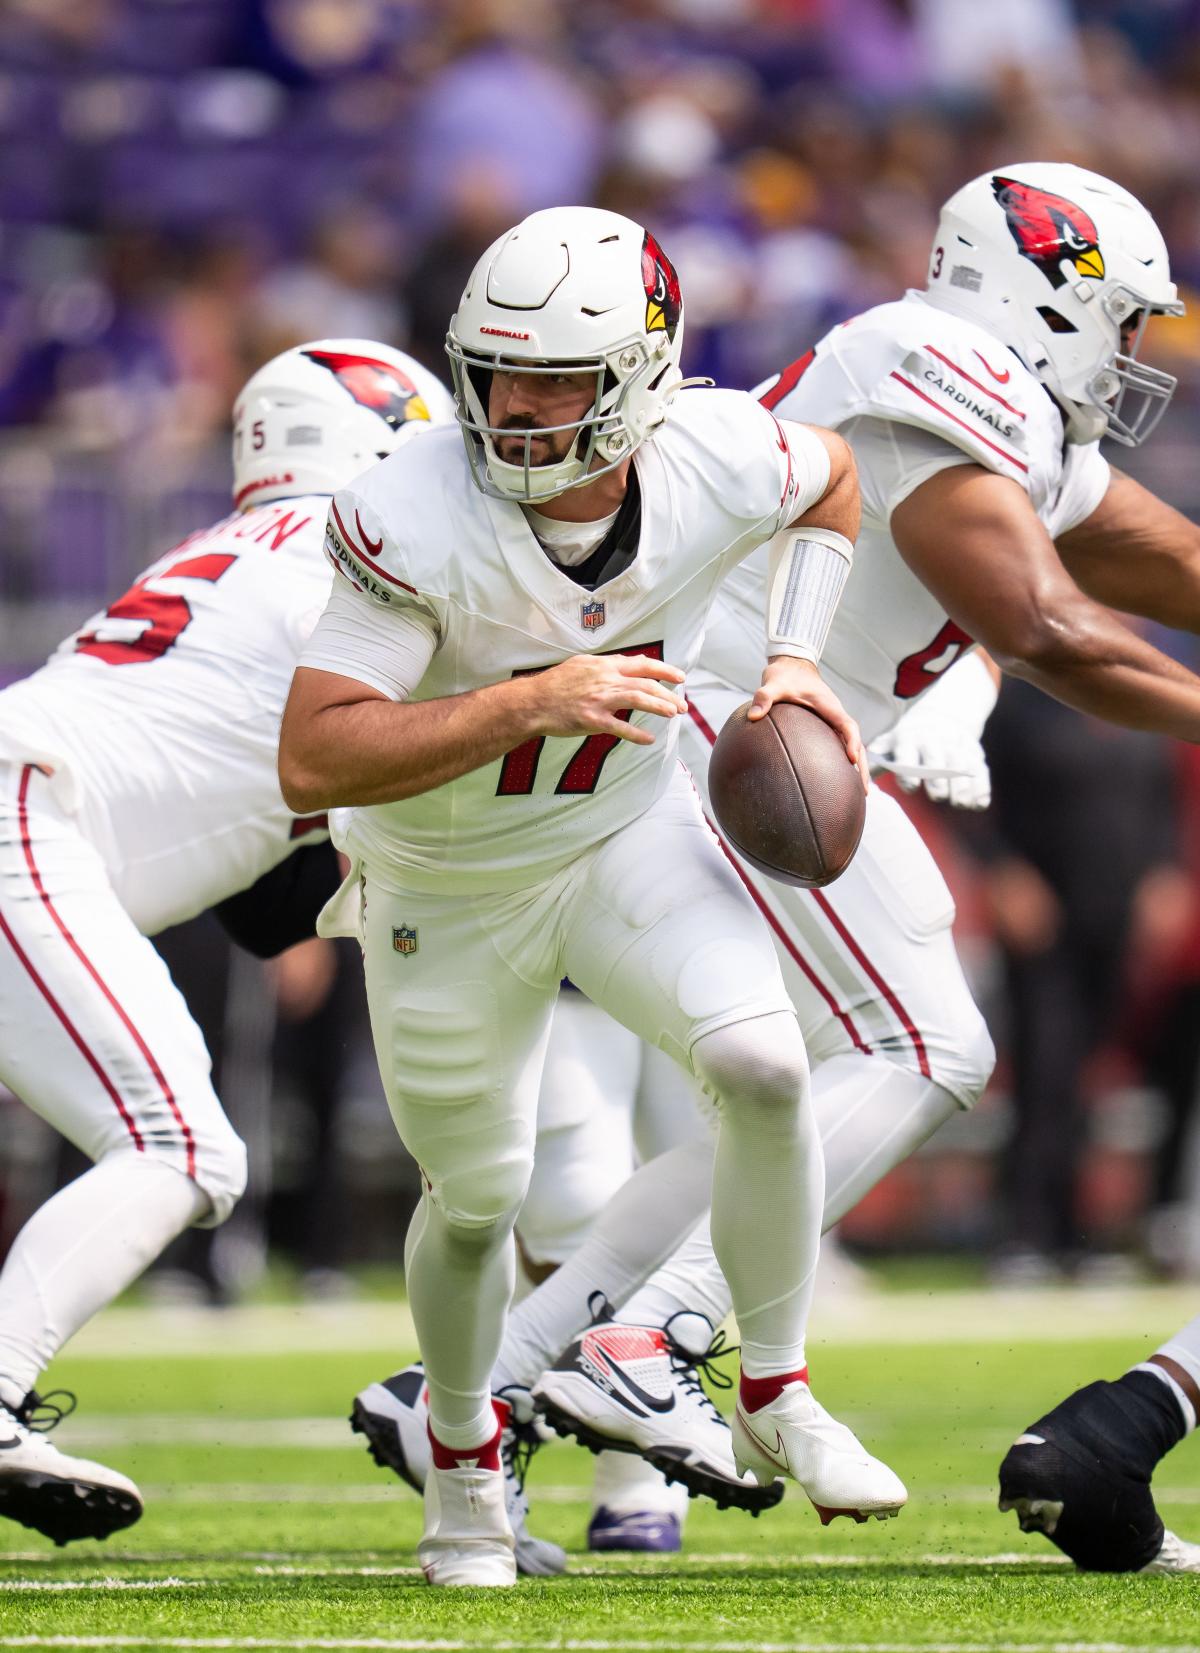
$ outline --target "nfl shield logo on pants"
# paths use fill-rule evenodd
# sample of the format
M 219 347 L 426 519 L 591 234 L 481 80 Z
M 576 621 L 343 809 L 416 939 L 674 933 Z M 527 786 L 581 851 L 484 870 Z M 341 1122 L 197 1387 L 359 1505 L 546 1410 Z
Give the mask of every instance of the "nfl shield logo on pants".
M 606 621 L 605 603 L 601 601 L 584 602 L 581 606 L 581 624 L 584 629 L 594 630 L 602 627 Z
M 418 949 L 418 931 L 416 927 L 401 926 L 393 928 L 393 949 L 404 955 L 414 954 Z

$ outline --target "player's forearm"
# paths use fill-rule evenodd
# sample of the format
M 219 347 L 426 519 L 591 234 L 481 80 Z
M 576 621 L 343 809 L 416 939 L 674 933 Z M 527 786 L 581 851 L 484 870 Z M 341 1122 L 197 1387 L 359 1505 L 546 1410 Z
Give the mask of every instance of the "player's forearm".
M 1063 563 L 1081 588 L 1096 600 L 1114 608 L 1181 629 L 1200 633 L 1200 527 L 1130 478 L 1115 470 L 1106 496 L 1092 516 L 1059 537 L 1056 543 Z
M 536 732 L 527 689 L 520 678 L 467 693 L 423 702 L 398 702 L 377 698 L 326 707 L 306 715 L 290 703 L 281 731 L 279 766 L 281 789 L 289 807 L 300 812 L 395 802 L 427 792 L 495 760 Z
M 1032 683 L 1064 703 L 1086 713 L 1123 726 L 1155 732 L 1195 743 L 1200 742 L 1200 679 L 1113 620 L 1110 625 L 1086 635 L 1064 638 L 1059 648 L 1046 648 L 1026 657 L 1001 659 L 1002 669 Z

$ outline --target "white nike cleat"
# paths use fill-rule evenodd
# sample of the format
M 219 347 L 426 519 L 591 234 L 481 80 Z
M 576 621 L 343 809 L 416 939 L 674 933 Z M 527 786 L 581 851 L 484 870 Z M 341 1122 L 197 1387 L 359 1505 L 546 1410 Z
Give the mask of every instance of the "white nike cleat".
M 355 1397 L 350 1421 L 353 1430 L 364 1435 L 375 1463 L 390 1469 L 417 1492 L 424 1492 L 430 1463 L 428 1396 L 423 1367 L 418 1362 L 382 1382 L 369 1385 Z M 559 1545 L 534 1537 L 528 1529 L 529 1502 L 523 1486 L 530 1456 L 540 1442 L 531 1423 L 532 1413 L 527 1391 L 506 1390 L 495 1402 L 504 1406 L 508 1415 L 500 1449 L 508 1518 L 515 1540 L 516 1567 L 523 1576 L 553 1577 L 566 1571 L 567 1555 Z
M 1191 1574 L 1200 1573 L 1200 1545 L 1182 1540 L 1168 1530 L 1164 1530 L 1162 1548 L 1153 1560 L 1140 1569 L 1143 1574 L 1158 1575 Z
M 610 1450 L 640 1453 L 670 1481 L 685 1485 L 690 1495 L 712 1498 L 719 1508 L 736 1507 L 755 1514 L 780 1502 L 783 1484 L 761 1485 L 743 1478 L 735 1464 L 730 1428 L 703 1389 L 697 1370 L 702 1369 L 722 1382 L 711 1362 L 725 1350 L 706 1316 L 684 1311 L 672 1317 L 665 1328 L 633 1326 L 612 1322 L 604 1297 L 595 1292 L 589 1304 L 598 1317 L 536 1384 L 533 1396 L 540 1412 L 558 1434 L 573 1438 L 594 1452 Z
M 739 1400 L 733 1423 L 733 1451 L 739 1468 L 763 1479 L 782 1473 L 795 1479 L 811 1499 L 824 1526 L 840 1514 L 858 1521 L 894 1517 L 907 1501 L 907 1490 L 894 1472 L 867 1452 L 850 1429 L 835 1420 L 813 1397 L 806 1381 L 798 1380 L 788 1383 L 777 1398 L 749 1413 Z
M 75 1409 L 74 1396 L 60 1390 L 42 1400 L 31 1391 L 17 1409 L 0 1404 L 0 1515 L 41 1533 L 60 1546 L 80 1538 L 102 1539 L 136 1522 L 143 1512 L 143 1500 L 135 1484 L 120 1473 L 94 1462 L 67 1456 L 45 1439 L 45 1433 Z M 66 1395 L 70 1405 L 58 1406 L 55 1396 Z
M 433 1586 L 500 1588 L 513 1586 L 517 1578 L 514 1538 L 505 1507 L 504 1476 L 500 1461 L 501 1407 L 496 1402 L 497 1431 L 490 1441 L 468 1453 L 447 1449 L 430 1434 L 431 1459 L 424 1488 L 425 1529 L 417 1554 L 427 1582 Z

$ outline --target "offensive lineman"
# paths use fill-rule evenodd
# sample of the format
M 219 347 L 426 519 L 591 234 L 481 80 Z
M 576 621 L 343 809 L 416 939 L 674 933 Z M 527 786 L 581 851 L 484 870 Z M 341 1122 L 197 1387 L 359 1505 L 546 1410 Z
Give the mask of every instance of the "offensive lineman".
M 450 416 L 449 396 L 435 378 L 402 353 L 364 340 L 325 340 L 287 352 L 254 374 L 234 412 L 234 515 L 189 539 L 148 568 L 125 595 L 64 642 L 43 669 L 0 693 L 0 1080 L 96 1163 L 45 1204 L 18 1234 L 0 1276 L 0 1513 L 56 1540 L 104 1537 L 141 1516 L 141 1494 L 123 1474 L 58 1452 L 42 1433 L 62 1409 L 39 1401 L 33 1385 L 56 1352 L 92 1315 L 124 1290 L 184 1227 L 224 1222 L 245 1185 L 245 1151 L 214 1095 L 203 1038 L 147 936 L 216 905 L 234 937 L 265 956 L 312 932 L 296 926 L 339 882 L 323 819 L 300 819 L 280 797 L 275 759 L 278 725 L 295 661 L 328 596 L 331 574 L 321 548 L 328 498 L 336 487 L 395 447 L 404 432 Z
M 1200 631 L 1200 530 L 1103 460 L 1100 437 L 1136 445 L 1163 412 L 1175 381 L 1136 360 L 1148 316 L 1180 313 L 1161 235 L 1145 210 L 1119 186 L 1075 166 L 1034 164 L 1012 167 L 969 183 L 942 210 L 926 289 L 839 326 L 762 391 L 764 406 L 838 429 L 856 452 L 865 514 L 854 566 L 823 655 L 823 667 L 870 741 L 897 744 L 896 719 L 978 640 L 1003 666 L 1066 702 L 1116 722 L 1200 741 L 1200 680 L 1124 627 L 1105 605 Z M 803 895 L 739 870 L 773 920 L 785 974 L 814 1063 L 813 1094 L 827 1162 L 826 1222 L 833 1222 L 958 1107 L 978 1098 L 991 1068 L 990 1042 L 965 987 L 949 936 L 953 903 L 928 853 L 889 799 L 872 790 L 863 844 L 847 873 L 831 890 Z M 571 1347 L 539 1387 L 557 1420 L 596 1440 L 641 1450 L 698 1489 L 738 1503 L 728 1432 L 689 1382 L 701 1347 L 671 1339 L 689 1310 L 719 1324 L 730 1303 L 703 1233 L 637 1298 L 650 1243 L 667 1229 L 651 1166 L 635 1177 L 580 1251 L 515 1312 L 495 1381 L 529 1383 L 584 1322 L 586 1299 L 597 1287 L 620 1306 L 628 1352 L 660 1362 L 662 1393 L 674 1385 L 677 1406 L 650 1414 L 590 1382 L 585 1366 L 612 1333 L 599 1326 Z M 1123 1563 L 1176 1571 L 1196 1567 L 1200 1553 L 1156 1528 L 1147 1482 L 1155 1460 L 1171 1443 L 1194 1422 L 1180 1347 L 1200 1348 L 1195 1324 L 1166 1346 L 1143 1378 L 1149 1415 L 1126 1422 L 1137 1448 L 1111 1434 L 1111 1457 L 1129 1468 L 1142 1526 Z M 762 602 L 763 568 L 752 558 L 725 582 L 688 695 L 693 710 L 681 743 L 701 786 L 710 736 L 750 687 L 759 646 L 746 620 Z M 1038 1447 L 1024 1437 L 1005 1462 L 1005 1497 L 1028 1499 L 1021 1515 L 1053 1525 L 1049 1452 L 1019 1477 L 1020 1455 Z M 975 735 L 990 705 L 991 689 L 968 656 L 945 684 L 945 694 L 974 702 Z M 1092 1540 L 1117 1553 L 1084 1483 L 1075 1510 Z M 1087 1418 L 1087 1437 L 1097 1452 L 1096 1419 Z M 1111 1432 L 1119 1408 L 1102 1414 Z
M 791 1461 L 814 1502 L 885 1515 L 905 1502 L 902 1484 L 811 1399 L 802 1348 L 821 1207 L 821 1161 L 808 1104 L 806 1058 L 765 927 L 716 846 L 674 756 L 682 665 L 693 665 L 716 582 L 759 544 L 773 543 L 767 667 L 756 698 L 760 715 L 781 697 L 818 708 L 859 760 L 858 736 L 814 669 L 859 527 L 853 469 L 841 440 L 777 421 L 743 394 L 681 389 L 682 304 L 676 274 L 652 237 L 631 221 L 593 208 L 537 212 L 486 250 L 470 279 L 447 337 L 463 443 L 437 430 L 334 496 L 328 549 L 349 578 L 338 583 L 297 671 L 279 743 L 283 794 L 297 810 L 355 804 L 344 842 L 354 867 L 322 927 L 361 935 L 376 1050 L 397 1128 L 424 1171 L 426 1192 L 407 1239 L 406 1276 L 428 1380 L 431 1456 L 421 1561 L 431 1584 L 511 1585 L 516 1575 L 496 1456 L 506 1406 L 493 1406 L 489 1382 L 513 1285 L 512 1225 L 530 1178 L 538 1077 L 562 976 L 696 1073 L 722 1109 L 712 1179 L 713 1233 L 743 1324 L 743 1457 L 768 1477 Z M 666 721 L 656 740 L 645 717 Z

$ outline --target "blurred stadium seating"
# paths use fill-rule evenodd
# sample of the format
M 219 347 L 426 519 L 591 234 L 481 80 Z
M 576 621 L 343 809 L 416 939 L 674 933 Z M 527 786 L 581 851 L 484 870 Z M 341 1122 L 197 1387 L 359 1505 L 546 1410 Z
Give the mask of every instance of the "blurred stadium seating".
M 1154 336 L 1150 352 L 1183 381 L 1169 419 L 1129 468 L 1186 511 L 1200 512 L 1200 225 L 1200 0 L 1013 0 L 993 9 L 969 0 L 521 0 L 6 0 L 0 25 L 0 683 L 26 671 L 153 555 L 228 509 L 227 414 L 237 387 L 268 354 L 317 333 L 386 336 L 441 370 L 441 337 L 467 268 L 491 234 L 529 209 L 566 200 L 594 200 L 648 221 L 672 253 L 689 303 L 685 370 L 746 387 L 795 357 L 835 321 L 921 282 L 937 205 L 958 183 L 990 166 L 1031 158 L 1069 159 L 1115 176 L 1142 197 L 1163 225 L 1191 315 Z M 994 1096 L 876 1195 L 847 1230 L 872 1247 L 984 1247 L 997 1237 L 995 1160 L 1006 1130 L 1003 1063 Z M 1087 1071 L 1090 1136 L 1077 1217 L 1080 1250 L 1135 1246 L 1166 1118 L 1145 1041 L 1097 1049 Z M 954 823 L 926 808 L 920 819 L 935 835 L 962 895 L 964 946 L 999 1032 L 1005 1025 L 997 956 L 976 871 L 954 840 Z M 33 1199 L 41 1139 L 10 1105 L 0 1119 L 15 1148 L 1 1224 L 8 1232 Z M 1169 1001 L 1190 970 L 1160 951 L 1137 956 L 1144 990 Z M 357 1225 L 346 1255 L 393 1255 L 397 1224 Z M 379 1173 L 382 1131 L 346 1170 L 351 1183 Z M 1200 1269 L 1200 1239 L 1171 1230 L 1175 1264 Z M 1197 866 L 1194 815 L 1180 812 L 1178 863 Z M 1195 662 L 1194 641 L 1169 635 L 1164 644 Z

